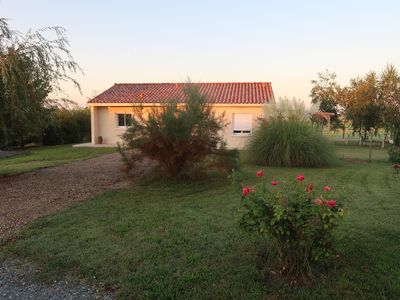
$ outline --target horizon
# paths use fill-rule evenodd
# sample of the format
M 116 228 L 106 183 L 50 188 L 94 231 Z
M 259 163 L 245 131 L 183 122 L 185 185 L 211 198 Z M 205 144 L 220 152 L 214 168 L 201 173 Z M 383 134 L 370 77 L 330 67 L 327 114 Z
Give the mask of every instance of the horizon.
M 7 18 L 11 28 L 22 32 L 49 26 L 61 26 L 65 28 L 72 55 L 86 75 L 77 74 L 73 75 L 81 85 L 83 96 L 70 84 L 62 84 L 67 97 L 83 105 L 91 98 L 109 88 L 115 83 L 171 83 L 184 82 L 189 78 L 194 82 L 271 82 L 276 99 L 283 97 L 300 99 L 306 103 L 310 103 L 311 80 L 317 78 L 317 73 L 327 70 L 336 73 L 338 82 L 346 86 L 350 79 L 373 70 L 379 72 L 389 63 L 400 68 L 400 42 L 396 37 L 400 29 L 400 22 L 397 17 L 400 5 L 397 1 L 385 1 L 377 3 L 373 1 L 339 1 L 332 3 L 284 1 L 279 3 L 259 1 L 243 3 L 239 1 L 204 1 L 200 3 L 188 3 L 178 0 L 166 2 L 157 1 L 139 2 L 119 1 L 113 4 L 97 1 L 77 1 L 61 2 L 42 0 L 33 2 L 18 0 L 0 0 L 1 17 Z

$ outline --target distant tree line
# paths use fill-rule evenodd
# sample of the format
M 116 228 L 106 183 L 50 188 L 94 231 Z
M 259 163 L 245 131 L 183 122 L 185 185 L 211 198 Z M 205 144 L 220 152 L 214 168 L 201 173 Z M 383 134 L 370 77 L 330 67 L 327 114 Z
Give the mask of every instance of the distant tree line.
M 75 108 L 70 112 L 57 101 L 49 99 L 49 95 L 53 92 L 61 91 L 59 83 L 67 81 L 71 82 L 80 90 L 79 84 L 69 75 L 81 70 L 70 54 L 68 41 L 65 35 L 65 30 L 60 27 L 49 27 L 23 34 L 17 31 L 12 30 L 5 19 L 0 18 L 0 149 L 23 146 L 29 143 L 47 142 L 52 144 L 56 141 L 65 142 L 77 142 L 78 136 L 72 139 L 72 128 L 88 128 L 89 122 L 88 111 Z M 66 129 L 68 121 L 72 125 L 70 129 Z M 65 132 L 65 136 L 61 137 L 61 132 Z M 79 134 L 80 139 L 85 134 Z M 77 120 L 71 121 L 72 117 Z
M 385 140 L 389 139 L 393 141 L 394 147 L 400 147 L 400 75 L 395 66 L 388 64 L 380 74 L 373 71 L 361 76 L 351 79 L 349 85 L 345 86 L 339 85 L 336 80 L 336 74 L 327 71 L 323 73 L 318 73 L 318 78 L 312 81 L 311 97 L 314 104 L 319 104 L 319 111 L 330 112 L 334 114 L 331 120 L 333 129 L 342 129 L 344 133 L 346 129 L 346 124 L 350 124 L 354 134 L 358 135 L 360 139 L 360 145 L 368 141 L 372 146 L 372 139 L 379 131 L 385 133 Z

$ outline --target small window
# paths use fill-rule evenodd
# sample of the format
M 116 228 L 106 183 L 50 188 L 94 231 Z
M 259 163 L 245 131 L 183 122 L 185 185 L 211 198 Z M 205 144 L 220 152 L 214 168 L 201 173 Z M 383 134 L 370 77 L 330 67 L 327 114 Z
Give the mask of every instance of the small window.
M 233 114 L 233 119 L 232 117 L 233 123 L 233 135 L 250 135 L 252 131 L 252 114 Z
M 118 127 L 127 127 L 132 125 L 132 115 L 130 114 L 117 114 L 117 121 Z

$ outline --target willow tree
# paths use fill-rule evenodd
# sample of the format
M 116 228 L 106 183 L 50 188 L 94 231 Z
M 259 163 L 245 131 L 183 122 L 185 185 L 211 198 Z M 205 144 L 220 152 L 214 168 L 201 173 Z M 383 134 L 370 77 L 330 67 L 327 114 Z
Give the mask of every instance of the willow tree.
M 48 97 L 51 92 L 61 91 L 60 82 L 65 81 L 71 82 L 80 90 L 79 83 L 69 75 L 81 70 L 70 53 L 68 40 L 65 35 L 65 30 L 61 27 L 48 27 L 35 31 L 30 31 L 25 34 L 11 29 L 5 19 L 0 18 L 0 149 L 12 146 L 21 146 L 28 142 L 35 141 L 41 134 L 46 125 L 46 107 L 49 103 Z

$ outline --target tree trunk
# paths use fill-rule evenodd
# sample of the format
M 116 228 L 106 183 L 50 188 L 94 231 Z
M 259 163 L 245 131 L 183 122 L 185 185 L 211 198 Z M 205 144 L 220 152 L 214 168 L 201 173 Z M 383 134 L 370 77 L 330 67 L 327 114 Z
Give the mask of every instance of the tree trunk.
M 360 141 L 359 145 L 362 146 L 363 144 L 363 129 L 365 134 L 364 125 L 364 119 L 363 117 L 361 122 L 360 137 Z M 365 138 L 364 139 L 365 141 Z
M 369 151 L 369 162 L 371 162 L 372 151 L 372 147 L 373 135 L 374 129 L 371 129 L 370 132 L 370 136 Z
M 344 141 L 345 137 L 345 124 L 343 124 L 342 131 L 342 138 Z
M 382 148 L 384 148 L 385 147 L 385 143 L 387 139 L 387 134 L 388 136 L 387 132 L 385 132 L 384 137 L 382 144 Z

